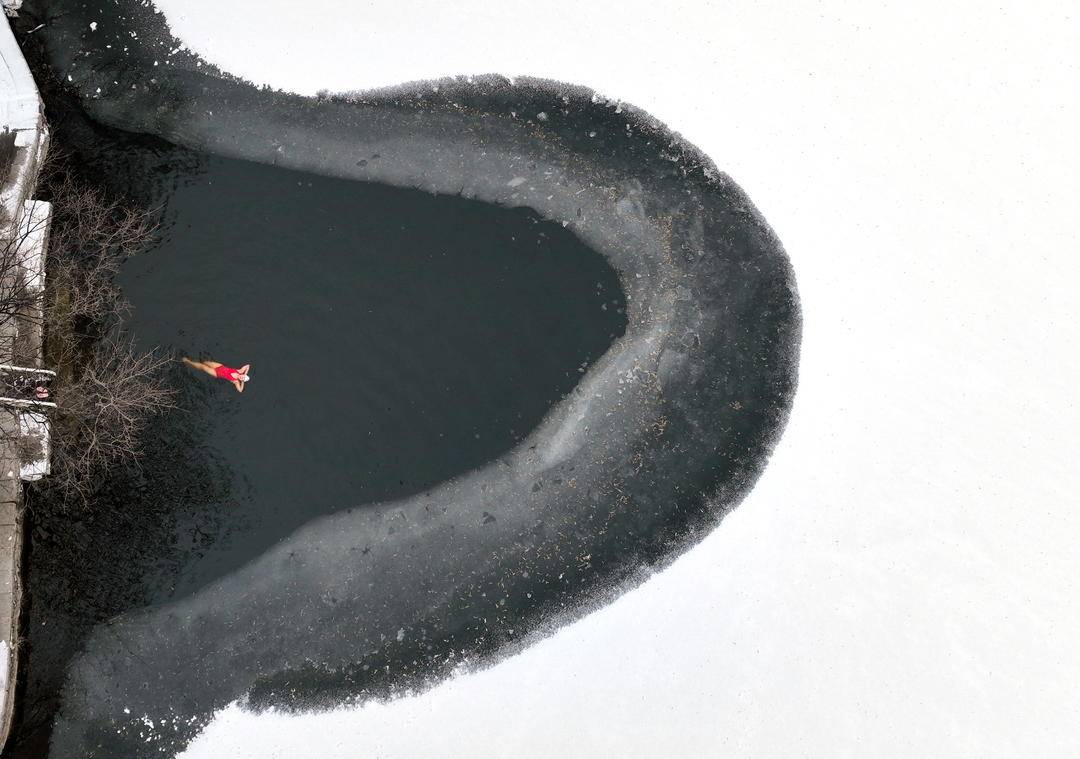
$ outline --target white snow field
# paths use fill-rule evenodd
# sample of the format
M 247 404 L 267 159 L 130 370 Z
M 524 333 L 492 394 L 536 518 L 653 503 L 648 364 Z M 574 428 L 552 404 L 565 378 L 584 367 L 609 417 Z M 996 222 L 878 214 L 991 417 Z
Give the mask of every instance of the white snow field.
M 749 193 L 786 245 L 796 270 L 805 316 L 800 388 L 788 429 L 756 490 L 710 537 L 638 589 L 488 670 L 460 676 L 419 695 L 314 715 L 250 714 L 233 705 L 219 714 L 183 756 L 203 757 L 995 757 L 1080 755 L 1079 466 L 1080 331 L 1075 294 L 1080 291 L 1079 25 L 1070 4 L 896 3 L 738 3 L 374 0 L 156 0 L 177 35 L 204 57 L 238 76 L 303 93 L 371 88 L 454 74 L 534 75 L 577 83 L 643 107 L 703 149 Z

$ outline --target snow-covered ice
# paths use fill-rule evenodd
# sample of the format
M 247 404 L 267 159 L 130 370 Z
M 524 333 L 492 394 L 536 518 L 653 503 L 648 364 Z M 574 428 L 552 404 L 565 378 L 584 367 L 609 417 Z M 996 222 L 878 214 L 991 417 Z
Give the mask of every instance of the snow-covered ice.
M 649 583 L 487 671 L 459 676 L 422 695 L 314 715 L 250 714 L 233 705 L 219 714 L 184 756 L 759 756 L 822 755 L 1066 756 L 1080 752 L 1080 670 L 1076 491 L 1080 329 L 1077 325 L 1079 160 L 1076 152 L 1079 26 L 1068 4 L 907 4 L 884 8 L 859 3 L 577 3 L 372 1 L 162 0 L 157 3 L 184 44 L 234 75 L 304 93 L 371 88 L 454 74 L 534 75 L 578 83 L 644 108 L 703 149 L 747 191 L 783 239 L 797 274 L 805 319 L 799 392 L 789 426 L 760 484 L 717 531 Z

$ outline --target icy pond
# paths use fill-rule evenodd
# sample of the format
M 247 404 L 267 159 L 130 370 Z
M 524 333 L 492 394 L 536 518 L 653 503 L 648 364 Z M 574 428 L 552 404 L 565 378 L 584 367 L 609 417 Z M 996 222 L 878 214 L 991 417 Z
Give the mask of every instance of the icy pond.
M 160 18 L 140 3 L 126 0 L 108 14 L 123 22 L 92 31 L 102 7 L 70 2 L 32 37 L 63 82 L 47 97 L 57 134 L 96 179 L 162 210 L 165 234 L 159 248 L 130 262 L 121 279 L 134 308 L 131 325 L 139 343 L 252 367 L 253 380 L 244 396 L 177 365 L 180 407 L 155 427 L 142 465 L 117 472 L 94 509 L 72 516 L 38 515 L 31 545 L 25 695 L 18 740 L 22 754 L 126 757 L 176 754 L 224 707 L 320 710 L 427 687 L 454 673 L 492 664 L 636 586 L 707 534 L 753 487 L 783 429 L 795 391 L 801 324 L 794 275 L 780 242 L 747 195 L 706 156 L 644 112 L 573 84 L 469 76 L 364 95 L 312 98 L 260 89 L 217 73 L 187 52 L 158 67 L 157 52 L 177 47 Z
M 133 306 L 129 324 L 140 345 L 252 365 L 253 381 L 242 397 L 226 384 L 178 367 L 174 377 L 183 389 L 180 407 L 161 422 L 140 476 L 118 475 L 111 498 L 89 514 L 39 518 L 31 540 L 26 627 L 30 651 L 22 730 L 13 738 L 14 756 L 37 756 L 65 667 L 87 628 L 129 608 L 158 603 L 192 592 L 246 562 L 309 520 L 325 513 L 416 493 L 501 455 L 521 439 L 625 328 L 625 301 L 612 268 L 568 232 L 524 209 L 507 210 L 475 201 L 335 179 L 184 151 L 166 144 L 112 133 L 85 146 L 93 166 L 111 175 L 110 184 L 162 209 L 162 243 L 128 262 L 120 282 Z

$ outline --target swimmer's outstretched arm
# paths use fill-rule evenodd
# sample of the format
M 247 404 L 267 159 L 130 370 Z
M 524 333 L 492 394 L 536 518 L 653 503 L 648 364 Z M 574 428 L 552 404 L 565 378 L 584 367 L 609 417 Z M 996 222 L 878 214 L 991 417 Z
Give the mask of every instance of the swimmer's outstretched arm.
M 232 382 L 232 383 L 236 388 L 238 392 L 243 392 L 244 388 L 245 382 L 237 380 Z M 237 371 L 243 375 L 247 375 L 250 369 L 250 364 L 245 364 Z

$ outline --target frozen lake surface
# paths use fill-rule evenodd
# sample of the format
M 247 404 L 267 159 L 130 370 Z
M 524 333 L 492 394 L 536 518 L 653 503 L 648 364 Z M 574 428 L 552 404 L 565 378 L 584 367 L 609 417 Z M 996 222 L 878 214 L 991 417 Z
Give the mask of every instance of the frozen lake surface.
M 98 23 L 96 9 L 74 3 L 39 35 L 50 70 L 64 77 L 56 101 L 84 93 L 77 105 L 102 124 L 265 165 L 207 162 L 196 181 L 179 181 L 158 157 L 172 149 L 148 137 L 150 166 L 133 166 L 123 150 L 101 150 L 110 133 L 78 119 L 73 127 L 107 183 L 128 179 L 136 196 L 149 175 L 172 184 L 168 240 L 159 260 L 139 259 L 127 273 L 143 342 L 166 345 L 195 341 L 219 358 L 236 343 L 251 345 L 240 359 L 272 377 L 223 429 L 217 417 L 202 430 L 221 458 L 188 457 L 210 490 L 250 488 L 249 507 L 212 511 L 230 538 L 199 552 L 194 570 L 180 569 L 150 605 L 131 604 L 93 626 L 66 667 L 48 753 L 134 757 L 181 750 L 218 711 L 239 699 L 254 709 L 323 710 L 431 686 L 467 667 L 491 665 L 638 585 L 706 535 L 754 487 L 785 424 L 795 390 L 801 323 L 794 276 L 780 242 L 745 193 L 697 150 L 641 110 L 603 99 L 587 89 L 548 81 L 462 78 L 370 96 L 306 99 L 218 76 L 188 54 L 182 67 L 159 68 L 155 56 L 175 42 L 145 6 L 134 4 L 116 16 L 131 34 Z M 510 450 L 487 447 L 458 474 L 434 448 L 396 457 L 393 449 L 415 450 L 414 434 L 393 411 L 403 403 L 423 417 L 447 409 L 457 436 L 425 418 L 416 424 L 420 443 L 448 447 L 460 469 L 461 436 L 485 442 L 468 412 L 457 418 L 459 382 L 430 374 L 446 365 L 462 366 L 485 401 L 488 372 L 459 341 L 530 351 L 524 337 L 557 343 L 559 326 L 578 337 L 599 334 L 611 343 L 601 356 L 586 351 L 560 372 L 572 385 L 543 415 L 509 427 Z M 391 210 L 377 200 L 404 192 L 375 187 L 353 198 L 357 179 L 450 197 L 451 208 Z M 469 256 L 490 266 L 482 241 L 515 253 L 491 283 L 501 296 L 486 297 Z M 314 411 L 300 390 L 322 381 L 338 406 L 356 397 L 356 409 Z M 570 310 L 556 319 L 529 302 L 537 297 L 557 311 L 576 293 L 592 298 L 595 320 Z M 549 278 L 533 262 L 548 239 L 569 245 Z M 421 336 L 443 342 L 422 366 L 409 353 Z M 529 329 L 486 336 L 490 323 L 512 324 L 520 313 Z M 604 259 L 622 295 L 587 267 Z M 178 484 L 168 500 L 204 499 L 204 492 Z M 211 469 L 231 466 L 239 474 L 222 484 Z M 492 406 L 486 421 L 515 423 Z M 162 428 L 159 443 L 189 439 Z M 490 220 L 496 205 L 514 224 Z M 296 170 L 327 176 L 316 183 Z M 394 323 L 406 338 L 379 327 Z
M 1080 744 L 1075 683 L 1080 676 L 1076 488 L 1078 333 L 1075 204 L 1080 163 L 1073 136 L 1080 125 L 1075 58 L 1080 32 L 1070 4 L 981 4 L 874 6 L 837 2 L 800 6 L 783 3 L 507 3 L 311 2 L 298 14 L 294 3 L 245 0 L 160 0 L 172 28 L 191 49 L 233 74 L 303 93 L 370 88 L 453 74 L 539 75 L 586 85 L 649 110 L 702 149 L 746 188 L 783 237 L 798 273 L 806 320 L 798 404 L 767 472 L 748 499 L 710 537 L 644 586 L 491 670 L 459 678 L 418 696 L 313 715 L 256 714 L 235 705 L 221 712 L 188 751 L 192 757 L 380 754 L 387 757 L 505 755 L 744 756 L 847 753 L 902 757 L 943 753 L 962 756 L 1075 755 Z
M 123 471 L 91 514 L 39 516 L 32 534 L 29 586 L 33 601 L 27 619 L 30 664 L 23 725 L 11 742 L 18 757 L 35 755 L 70 653 L 81 645 L 86 629 L 126 609 L 185 596 L 248 561 L 309 520 L 339 510 L 418 493 L 512 449 L 625 329 L 625 302 L 613 270 L 567 231 L 525 210 L 504 210 L 478 202 L 329 178 L 197 154 L 152 141 L 98 131 L 89 143 L 76 143 L 91 171 L 109 173 L 113 187 L 163 207 L 162 242 L 126 264 L 120 283 L 134 306 L 129 325 L 140 345 L 252 365 L 253 381 L 241 397 L 226 384 L 178 367 L 174 378 L 184 389 L 180 408 L 159 423 L 141 476 Z

